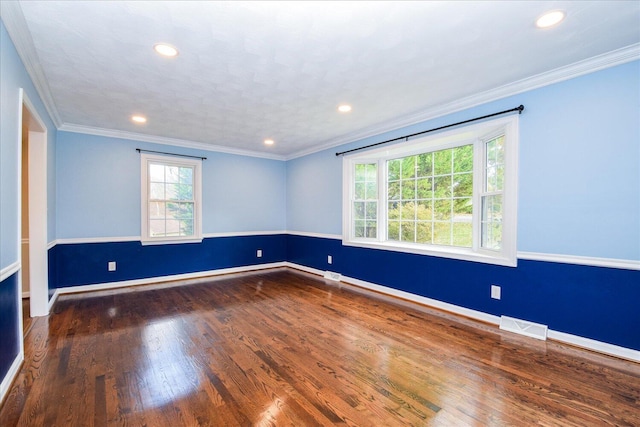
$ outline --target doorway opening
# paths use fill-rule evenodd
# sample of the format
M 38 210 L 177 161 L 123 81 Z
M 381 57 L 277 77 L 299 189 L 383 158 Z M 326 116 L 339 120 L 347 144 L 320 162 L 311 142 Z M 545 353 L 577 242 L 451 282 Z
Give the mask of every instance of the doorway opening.
M 21 167 L 23 168 L 21 178 L 21 290 L 23 298 L 28 298 L 28 314 L 29 318 L 48 315 L 48 262 L 47 239 L 47 139 L 46 128 L 33 105 L 21 88 L 20 92 L 21 124 Z

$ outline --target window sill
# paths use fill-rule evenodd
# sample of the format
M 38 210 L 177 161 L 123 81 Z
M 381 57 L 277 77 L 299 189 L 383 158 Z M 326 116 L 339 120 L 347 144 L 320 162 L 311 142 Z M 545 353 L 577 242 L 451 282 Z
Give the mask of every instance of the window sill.
M 181 239 L 141 239 L 142 246 L 153 245 L 178 244 L 201 243 L 203 239 L 202 237 L 193 237 L 195 238 Z
M 513 267 L 517 267 L 517 256 L 510 257 L 502 255 L 495 255 L 487 253 L 474 252 L 468 249 L 451 247 L 437 246 L 430 246 L 428 249 L 421 245 L 411 244 L 405 244 L 393 242 L 385 242 L 361 240 L 348 240 L 343 238 L 342 243 L 345 246 L 349 246 L 392 251 L 431 256 L 452 259 L 504 266 Z

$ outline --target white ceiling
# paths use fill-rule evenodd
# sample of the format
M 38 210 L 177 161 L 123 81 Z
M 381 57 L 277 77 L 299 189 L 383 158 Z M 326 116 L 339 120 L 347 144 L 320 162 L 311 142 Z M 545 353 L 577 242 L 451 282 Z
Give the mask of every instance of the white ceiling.
M 507 85 L 619 49 L 640 45 L 640 1 L 557 1 L 285 2 L 90 1 L 19 1 L 3 18 L 20 52 L 46 103 L 59 128 L 93 133 L 144 134 L 141 139 L 173 142 L 284 159 L 430 118 L 448 106 L 469 104 L 479 93 L 496 94 Z M 568 16 L 559 26 L 541 31 L 533 23 L 543 12 L 561 8 Z M 160 57 L 151 49 L 157 42 L 167 42 L 179 48 L 179 56 L 172 59 Z M 142 127 L 129 121 L 134 112 L 149 117 Z M 354 107 L 350 114 L 337 113 L 337 106 L 345 101 Z M 268 147 L 263 144 L 264 138 L 274 138 L 275 145 Z

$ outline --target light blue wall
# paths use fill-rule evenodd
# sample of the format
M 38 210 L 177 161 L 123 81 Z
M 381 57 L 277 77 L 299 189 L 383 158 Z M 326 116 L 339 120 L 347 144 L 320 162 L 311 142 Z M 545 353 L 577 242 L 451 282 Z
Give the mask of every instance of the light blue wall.
M 19 99 L 19 89 L 23 88 L 28 98 L 33 104 L 48 130 L 48 175 L 50 180 L 48 184 L 48 240 L 53 241 L 56 235 L 54 214 L 56 201 L 54 172 L 55 168 L 55 146 L 56 130 L 28 75 L 2 22 L 0 20 L 0 269 L 6 267 L 19 260 L 20 256 L 18 250 L 20 237 L 18 199 L 19 201 L 19 154 L 21 150 L 19 112 L 21 107 Z
M 135 148 L 208 157 L 203 163 L 203 233 L 225 233 L 284 230 L 286 225 L 285 198 L 286 169 L 284 162 L 273 160 L 173 147 L 136 141 L 59 131 L 57 145 L 57 170 L 58 196 L 57 227 L 59 239 L 107 237 L 140 237 L 140 155 Z
M 334 155 L 335 151 L 323 151 L 287 162 L 287 230 L 328 234 L 341 234 L 342 207 L 342 159 Z
M 633 260 L 640 260 L 640 62 L 635 61 L 469 109 L 465 111 L 350 144 L 296 159 L 287 162 L 287 227 L 291 231 L 331 234 L 341 234 L 342 186 L 342 161 L 334 156 L 336 152 L 515 107 L 522 103 L 527 108 L 520 118 L 518 251 Z
M 541 252 L 634 260 L 640 260 L 640 61 L 631 63 L 587 75 L 518 96 L 528 108 L 527 114 L 521 118 L 520 175 L 518 246 L 520 251 Z

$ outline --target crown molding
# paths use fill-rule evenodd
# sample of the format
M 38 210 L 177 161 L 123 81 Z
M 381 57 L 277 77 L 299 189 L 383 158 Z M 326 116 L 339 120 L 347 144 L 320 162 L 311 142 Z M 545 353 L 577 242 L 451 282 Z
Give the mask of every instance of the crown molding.
M 269 159 L 283 161 L 285 160 L 284 156 L 277 155 L 248 150 L 238 149 L 206 143 L 185 140 L 151 135 L 96 127 L 65 123 L 58 127 L 58 131 L 62 131 L 100 136 L 146 142 L 200 150 L 214 152 Z
M 348 134 L 325 142 L 312 148 L 299 151 L 286 156 L 284 160 L 290 160 L 360 140 L 420 123 L 477 106 L 546 86 L 640 59 L 640 42 L 613 51 L 580 61 L 520 80 L 483 92 L 435 107 L 431 108 L 394 120 L 385 122 L 374 127 L 370 127 L 365 130 Z
M 35 87 L 35 88 L 56 128 L 60 127 L 62 121 L 59 114 L 43 69 L 40 63 L 36 49 L 25 19 L 18 1 L 10 0 L 4 0 L 0 2 L 0 15 L 22 61 Z

